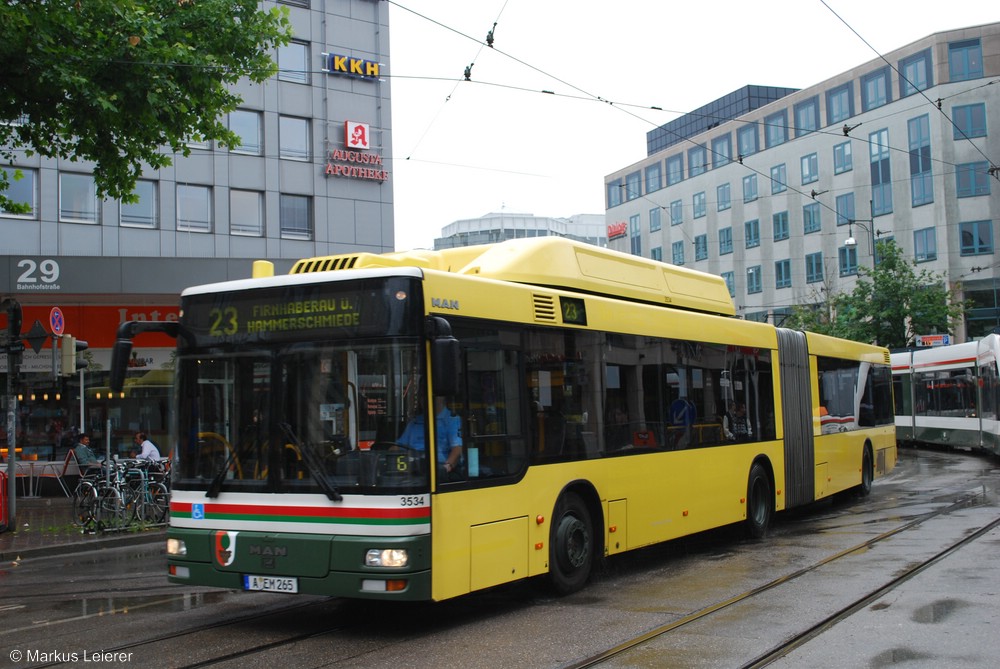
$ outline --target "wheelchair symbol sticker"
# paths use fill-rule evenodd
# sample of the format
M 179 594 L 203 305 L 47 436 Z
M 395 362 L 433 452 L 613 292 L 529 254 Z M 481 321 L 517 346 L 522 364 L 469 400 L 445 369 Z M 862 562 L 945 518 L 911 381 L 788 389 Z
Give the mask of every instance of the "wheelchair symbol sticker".
M 194 503 L 196 504 L 192 504 L 192 509 L 191 516 L 193 520 L 205 520 L 205 511 L 204 504 Z

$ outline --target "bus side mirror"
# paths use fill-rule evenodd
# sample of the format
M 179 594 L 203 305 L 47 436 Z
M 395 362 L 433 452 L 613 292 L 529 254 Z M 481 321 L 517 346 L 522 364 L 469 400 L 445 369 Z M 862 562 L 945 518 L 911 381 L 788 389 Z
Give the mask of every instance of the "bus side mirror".
M 118 338 L 115 343 L 112 352 L 109 386 L 113 392 L 120 392 L 122 389 L 129 362 L 131 355 L 133 344 L 131 339 L 124 339 Z
M 432 380 L 435 395 L 455 395 L 459 391 L 460 367 L 460 349 L 458 340 L 449 335 L 443 337 L 439 337 L 432 340 Z

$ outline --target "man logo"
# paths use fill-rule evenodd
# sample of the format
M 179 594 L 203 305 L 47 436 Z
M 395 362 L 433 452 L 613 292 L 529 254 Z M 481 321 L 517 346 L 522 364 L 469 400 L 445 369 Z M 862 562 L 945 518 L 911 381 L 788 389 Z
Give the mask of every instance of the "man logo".
M 229 566 L 234 563 L 236 552 L 236 544 L 237 532 L 221 531 L 214 531 L 213 536 L 214 554 L 216 563 L 220 566 L 224 567 Z

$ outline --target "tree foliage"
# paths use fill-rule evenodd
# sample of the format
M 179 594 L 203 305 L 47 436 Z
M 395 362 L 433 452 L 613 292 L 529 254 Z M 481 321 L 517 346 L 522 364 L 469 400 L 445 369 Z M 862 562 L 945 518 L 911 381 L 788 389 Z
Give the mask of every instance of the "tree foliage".
M 291 32 L 287 7 L 261 11 L 256 0 L 0 0 L 0 156 L 11 162 L 18 153 L 92 162 L 99 195 L 128 200 L 144 165 L 157 170 L 171 163 L 168 151 L 188 155 L 187 139 L 214 140 L 225 146 L 238 145 L 238 137 L 227 129 L 224 117 L 242 101 L 230 88 L 243 77 L 259 84 L 276 71 L 268 50 L 288 42 Z M 8 184 L 0 171 L 0 205 L 9 204 L 1 197 Z
M 913 345 L 917 334 L 948 333 L 963 317 L 966 305 L 955 300 L 944 275 L 917 269 L 915 261 L 906 259 L 893 240 L 876 243 L 878 262 L 874 268 L 859 267 L 859 277 L 852 292 L 835 294 L 813 304 L 795 307 L 785 326 L 800 328 L 853 340 L 874 343 L 890 348 L 902 348 Z

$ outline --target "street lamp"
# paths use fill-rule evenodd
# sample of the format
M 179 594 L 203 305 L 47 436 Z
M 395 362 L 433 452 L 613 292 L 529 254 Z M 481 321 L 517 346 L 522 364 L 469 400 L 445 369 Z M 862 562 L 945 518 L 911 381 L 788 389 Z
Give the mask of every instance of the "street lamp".
M 853 235 L 853 225 L 858 225 L 870 234 L 871 254 L 874 259 L 874 254 L 876 237 L 888 232 L 875 229 L 871 220 L 860 220 L 848 219 L 849 229 L 849 235 L 843 244 L 847 247 L 856 247 L 857 241 Z M 865 221 L 870 225 L 864 225 Z
M 848 219 L 849 231 L 849 235 L 844 243 L 845 247 L 850 248 L 856 247 L 857 241 L 853 235 L 853 225 L 857 224 L 870 234 L 870 251 L 873 258 L 873 267 L 876 263 L 875 250 L 876 236 L 880 236 L 883 234 L 888 234 L 888 231 L 882 231 L 874 228 L 874 219 L 873 200 L 869 201 L 871 219 Z

